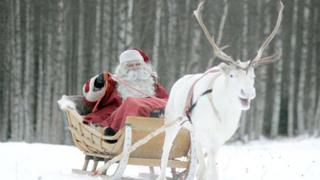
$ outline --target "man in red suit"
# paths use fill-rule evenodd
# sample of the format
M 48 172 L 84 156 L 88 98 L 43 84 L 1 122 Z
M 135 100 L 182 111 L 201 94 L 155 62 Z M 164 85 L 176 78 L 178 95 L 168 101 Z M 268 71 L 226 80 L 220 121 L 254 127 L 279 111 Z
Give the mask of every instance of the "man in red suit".
M 150 58 L 142 51 L 138 49 L 130 49 L 121 53 L 119 57 L 120 62 L 115 71 L 114 75 L 107 73 L 101 73 L 86 81 L 83 87 L 83 92 L 85 99 L 85 103 L 92 108 L 92 112 L 85 116 L 84 121 L 86 123 L 91 123 L 100 125 L 106 127 L 105 134 L 108 135 L 113 134 L 124 126 L 126 117 L 129 116 L 150 116 L 151 113 L 160 111 L 164 109 L 168 96 L 166 89 L 157 81 L 157 73 L 152 68 Z

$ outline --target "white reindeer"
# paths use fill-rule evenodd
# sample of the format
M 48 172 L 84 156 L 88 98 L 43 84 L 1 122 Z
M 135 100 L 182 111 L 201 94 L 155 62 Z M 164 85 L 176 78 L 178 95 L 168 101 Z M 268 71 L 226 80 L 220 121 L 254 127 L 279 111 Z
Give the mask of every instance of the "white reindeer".
M 251 100 L 255 98 L 256 94 L 254 83 L 255 74 L 253 69 L 258 65 L 273 62 L 280 58 L 280 52 L 268 57 L 262 57 L 263 52 L 278 31 L 282 18 L 283 5 L 280 1 L 280 9 L 276 25 L 273 31 L 267 38 L 258 51 L 256 57 L 251 60 L 246 62 L 236 61 L 222 51 L 216 44 L 203 23 L 199 11 L 203 4 L 201 1 L 194 13 L 206 36 L 213 48 L 215 55 L 224 62 L 202 74 L 187 75 L 178 80 L 172 88 L 166 108 L 165 115 L 165 124 L 176 124 L 168 128 L 165 133 L 165 139 L 161 161 L 161 173 L 159 179 L 165 179 L 165 171 L 168 162 L 168 158 L 172 143 L 179 130 L 184 127 L 190 130 L 191 134 L 191 165 L 186 179 L 193 179 L 194 177 L 197 161 L 199 165 L 197 175 L 198 180 L 217 180 L 216 160 L 216 156 L 219 149 L 234 133 L 238 127 L 241 111 L 249 109 Z M 172 123 L 178 121 L 182 123 Z

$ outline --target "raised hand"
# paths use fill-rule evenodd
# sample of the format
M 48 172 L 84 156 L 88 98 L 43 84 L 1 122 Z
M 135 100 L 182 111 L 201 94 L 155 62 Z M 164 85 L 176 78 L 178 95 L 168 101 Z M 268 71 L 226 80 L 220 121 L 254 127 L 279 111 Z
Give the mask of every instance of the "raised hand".
M 95 88 L 100 89 L 103 87 L 104 87 L 105 83 L 104 77 L 104 73 L 100 73 L 97 78 L 96 78 L 94 82 L 94 86 Z

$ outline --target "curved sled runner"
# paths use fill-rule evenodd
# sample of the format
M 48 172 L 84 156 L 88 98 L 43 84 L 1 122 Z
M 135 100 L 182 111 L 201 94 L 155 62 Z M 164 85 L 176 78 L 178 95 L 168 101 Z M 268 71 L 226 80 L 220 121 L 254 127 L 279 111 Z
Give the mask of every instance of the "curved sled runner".
M 77 111 L 75 108 L 69 107 L 64 107 L 63 110 L 67 115 L 68 127 L 71 133 L 75 146 L 81 150 L 85 155 L 85 159 L 82 170 L 72 170 L 76 173 L 90 173 L 95 172 L 100 161 L 107 162 L 124 151 L 125 153 L 131 145 L 145 137 L 150 133 L 159 128 L 163 125 L 164 120 L 160 118 L 136 117 L 127 117 L 126 124 L 124 128 L 116 133 L 114 136 L 104 136 L 102 129 L 93 126 L 87 125 L 82 122 L 83 118 Z M 129 155 L 122 157 L 118 164 L 118 166 L 111 179 L 121 179 L 127 164 L 134 165 L 149 166 L 152 176 L 154 171 L 152 167 L 160 166 L 160 161 L 162 153 L 162 149 L 164 138 L 164 133 L 154 137 L 145 144 L 139 147 Z M 177 178 L 183 176 L 187 173 L 190 161 L 189 154 L 190 141 L 189 132 L 183 128 L 179 133 L 174 142 L 170 154 L 168 166 L 172 171 L 173 177 Z M 94 163 L 90 171 L 88 169 L 88 165 L 91 159 Z M 104 140 L 118 140 L 114 143 L 109 143 Z M 176 168 L 183 169 L 182 173 L 178 174 Z

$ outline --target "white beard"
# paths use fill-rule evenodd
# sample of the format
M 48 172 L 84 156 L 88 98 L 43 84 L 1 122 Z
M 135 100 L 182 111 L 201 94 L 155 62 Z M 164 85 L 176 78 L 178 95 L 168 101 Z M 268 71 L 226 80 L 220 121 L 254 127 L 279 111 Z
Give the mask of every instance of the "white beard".
M 133 89 L 124 84 L 120 82 L 118 84 L 117 89 L 120 94 L 122 98 L 122 100 L 124 100 L 128 97 L 143 98 L 143 97 L 154 96 L 155 94 L 154 82 L 155 83 L 153 76 L 152 78 L 152 70 L 147 67 L 146 65 L 142 65 L 140 69 L 134 70 L 130 70 L 123 66 L 119 65 L 116 71 L 116 76 L 123 80 L 131 86 L 135 88 Z M 137 89 L 142 92 L 139 92 L 135 90 L 136 89 Z

